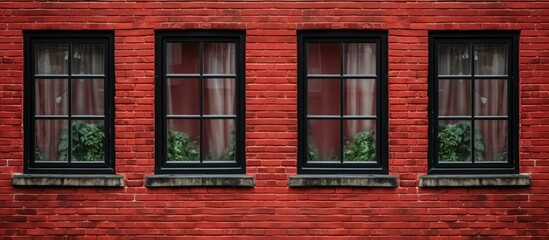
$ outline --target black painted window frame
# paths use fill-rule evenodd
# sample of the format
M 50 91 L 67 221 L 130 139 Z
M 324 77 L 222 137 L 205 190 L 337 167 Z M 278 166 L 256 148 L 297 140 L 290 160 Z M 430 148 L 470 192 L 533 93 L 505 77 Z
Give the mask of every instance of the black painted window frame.
M 35 31 L 24 31 L 24 135 L 24 172 L 30 174 L 115 174 L 114 137 L 114 87 L 115 81 L 114 76 L 114 32 L 110 31 L 46 31 L 39 30 Z M 83 117 L 85 116 L 74 117 L 70 115 L 70 100 L 68 108 L 69 114 L 67 117 L 50 117 L 46 119 L 67 119 L 70 123 L 74 120 L 89 120 L 100 119 L 104 120 L 104 129 L 105 133 L 104 148 L 104 162 L 100 163 L 72 162 L 63 163 L 59 162 L 35 162 L 35 121 L 37 118 L 35 115 L 35 87 L 34 80 L 37 79 L 58 78 L 57 77 L 68 79 L 67 93 L 71 91 L 71 81 L 73 78 L 84 79 L 94 79 L 101 78 L 105 80 L 104 85 L 104 117 Z M 72 75 L 72 57 L 68 61 L 68 75 L 58 75 L 40 76 L 35 75 L 34 61 L 35 59 L 35 43 L 67 43 L 70 45 L 69 50 L 69 56 L 72 56 L 73 43 L 83 43 L 87 43 L 91 42 L 104 44 L 104 76 L 94 75 Z M 70 137 L 71 129 L 68 128 Z
M 298 149 L 298 174 L 320 174 L 335 175 L 342 174 L 347 175 L 351 174 L 355 175 L 376 174 L 388 174 L 388 54 L 387 31 L 320 30 L 307 30 L 298 32 Z M 341 159 L 341 163 L 307 163 L 308 148 L 307 119 L 307 79 L 314 76 L 307 76 L 307 54 L 306 43 L 319 43 L 321 42 L 332 43 L 340 43 L 340 49 L 345 42 L 361 42 L 376 43 L 376 76 L 363 76 L 370 79 L 375 78 L 376 84 L 376 163 L 367 162 L 363 163 L 346 163 Z M 354 75 L 344 76 L 342 71 L 338 77 L 343 85 L 343 79 L 352 78 L 362 78 L 362 75 Z M 346 118 L 341 115 L 337 119 L 341 121 Z M 360 118 L 350 117 L 353 119 L 372 119 L 370 118 Z M 344 98 L 342 92 L 339 98 Z M 343 137 L 339 141 L 344 142 Z M 340 91 L 344 91 L 342 87 Z
M 245 31 L 237 30 L 188 30 L 184 31 L 156 31 L 155 36 L 155 110 L 155 174 L 245 174 L 245 168 L 245 56 Z M 167 115 L 166 92 L 166 84 L 167 74 L 165 57 L 166 55 L 166 43 L 171 42 L 196 42 L 200 42 L 200 47 L 205 42 L 234 42 L 236 47 L 236 70 L 235 75 L 230 78 L 235 78 L 235 92 L 236 116 L 230 119 L 235 119 L 235 162 L 231 163 L 216 162 L 212 163 L 200 159 L 200 163 L 167 163 L 167 155 L 166 126 Z M 203 78 L 210 78 L 216 75 L 204 75 L 201 69 L 200 77 L 193 74 L 178 74 L 177 78 L 200 78 L 201 83 Z M 204 117 L 201 110 L 200 122 L 204 119 L 227 119 L 214 117 L 206 118 Z M 200 58 L 203 58 L 202 47 L 200 49 Z M 201 136 L 204 131 L 200 131 Z M 227 77 L 225 74 L 221 77 Z
M 428 84 L 429 88 L 428 92 L 429 96 L 429 129 L 428 174 L 519 174 L 519 168 L 519 90 L 519 43 L 520 31 L 431 31 L 429 34 L 429 63 Z M 508 86 L 507 96 L 508 100 L 508 116 L 504 119 L 508 121 L 508 153 L 507 162 L 486 162 L 480 163 L 472 161 L 472 163 L 438 163 L 438 143 L 437 139 L 438 131 L 438 119 L 461 120 L 461 117 L 446 117 L 440 118 L 438 115 L 438 62 L 437 45 L 443 43 L 469 43 L 472 50 L 474 44 L 491 43 L 503 43 L 507 44 L 508 59 L 507 66 L 508 72 L 507 76 Z M 501 76 L 493 77 L 475 77 L 474 60 L 471 60 L 471 77 L 464 77 L 472 80 L 471 83 L 474 86 L 475 79 L 489 79 L 496 78 L 501 79 Z M 478 117 L 473 115 L 467 119 L 474 123 L 474 119 L 481 119 L 490 120 L 490 117 Z M 471 94 L 472 99 L 471 104 L 474 113 L 474 94 Z M 462 75 L 458 78 L 464 78 Z

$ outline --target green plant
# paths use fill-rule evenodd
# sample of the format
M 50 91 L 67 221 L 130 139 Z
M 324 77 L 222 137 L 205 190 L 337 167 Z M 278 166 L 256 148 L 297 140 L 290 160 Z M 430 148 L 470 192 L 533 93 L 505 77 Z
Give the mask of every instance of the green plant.
M 307 157 L 308 155 L 307 161 L 316 161 L 320 159 L 318 151 L 316 148 L 315 149 L 312 143 L 311 136 L 309 135 L 307 139 L 309 139 L 308 140 Z
M 72 160 L 81 161 L 100 161 L 104 159 L 103 142 L 105 137 L 104 128 L 102 124 L 87 123 L 83 121 L 73 121 L 72 126 L 72 131 L 71 151 Z M 65 127 L 62 131 L 59 144 L 58 143 L 59 159 L 61 161 L 66 161 L 69 155 L 69 138 L 68 129 Z
M 232 129 L 231 132 L 230 142 L 229 145 L 225 151 L 223 155 L 222 161 L 223 160 L 230 161 L 234 161 L 235 159 L 235 146 L 236 140 L 235 133 L 235 129 Z
M 376 161 L 376 147 L 375 134 L 370 131 L 364 131 L 360 132 L 353 136 L 352 140 L 347 142 L 344 148 L 344 161 Z
M 439 125 L 438 131 L 439 149 L 439 161 L 471 161 L 472 154 L 471 137 L 471 126 L 465 122 L 456 123 L 445 125 Z M 474 152 L 476 161 L 483 161 L 484 149 L 483 137 L 480 131 L 476 130 L 474 132 Z
M 167 150 L 168 160 L 179 161 L 188 161 L 199 160 L 199 156 L 200 158 L 198 147 L 195 143 L 191 142 L 187 134 L 186 133 L 174 130 L 170 130 L 168 133 Z

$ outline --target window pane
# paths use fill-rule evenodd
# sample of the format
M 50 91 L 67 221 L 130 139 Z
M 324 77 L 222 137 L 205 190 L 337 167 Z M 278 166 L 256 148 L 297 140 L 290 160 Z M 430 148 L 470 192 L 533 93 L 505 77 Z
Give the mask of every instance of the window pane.
M 104 115 L 104 79 L 74 79 L 71 86 L 72 90 L 71 95 L 72 100 L 71 109 L 71 113 L 74 115 Z
M 353 162 L 372 161 L 376 161 L 376 130 L 375 120 L 344 120 L 344 162 Z
M 340 115 L 340 100 L 341 88 L 339 79 L 308 79 L 308 84 L 307 88 L 308 96 L 307 100 L 308 114 L 311 115 Z
M 105 137 L 104 124 L 103 120 L 88 120 L 84 121 L 76 120 L 72 122 L 72 147 L 71 145 L 72 153 L 72 162 L 81 161 L 89 162 L 92 161 L 104 161 L 104 147 Z
M 343 81 L 345 86 L 344 93 L 344 115 L 376 115 L 376 83 L 375 79 L 347 79 Z
M 204 43 L 204 74 L 235 74 L 236 70 L 236 64 L 235 59 L 236 49 L 234 43 Z
M 68 132 L 67 130 L 68 120 L 35 120 L 35 161 L 45 161 L 68 162 Z
M 216 78 L 214 79 L 204 79 L 203 82 L 204 94 L 203 98 L 204 102 L 203 104 L 204 110 L 205 115 L 235 115 L 235 90 L 236 86 L 235 84 L 236 80 L 228 78 Z
M 40 43 L 36 44 L 35 59 L 35 74 L 42 74 L 46 75 L 51 74 L 61 74 L 68 75 L 68 63 L 69 45 L 62 43 Z
M 340 161 L 341 145 L 340 141 L 341 139 L 340 124 L 340 120 L 308 120 L 308 140 L 307 157 L 308 161 Z
M 72 66 L 72 74 L 96 74 L 100 75 L 104 74 L 104 58 L 105 60 L 104 51 L 104 44 L 98 43 L 74 43 L 73 48 L 72 59 L 73 57 Z
M 507 44 L 475 44 L 475 75 L 507 75 L 508 72 L 507 67 Z
M 199 143 L 200 124 L 199 120 L 193 119 L 171 119 L 167 121 L 167 161 L 199 161 L 200 156 L 199 155 L 200 148 Z
M 199 99 L 200 95 L 200 80 L 195 78 L 171 78 L 167 79 L 166 90 L 166 110 L 168 115 L 200 115 L 200 103 Z
M 166 54 L 167 74 L 200 74 L 199 67 L 199 42 L 181 42 L 179 43 L 166 43 Z
M 345 75 L 356 75 L 361 74 L 376 75 L 376 43 L 344 43 L 344 68 L 343 70 Z
M 471 56 L 469 48 L 469 44 L 439 44 L 438 67 L 438 75 L 471 75 Z
M 235 162 L 235 120 L 214 119 L 216 120 L 204 120 L 204 137 L 203 141 L 204 147 L 203 157 L 205 161 L 211 160 L 212 161 L 228 161 Z
M 35 79 L 35 115 L 68 115 L 68 79 Z
M 507 162 L 508 158 L 507 152 L 508 148 L 508 122 L 505 120 L 477 120 L 475 123 L 476 132 L 475 130 L 475 142 L 476 162 L 489 161 L 498 161 Z
M 472 162 L 471 141 L 471 123 L 468 121 L 455 121 L 441 120 L 439 122 L 437 143 L 438 145 L 438 162 Z
M 307 74 L 340 74 L 340 63 L 341 59 L 340 52 L 340 43 L 307 43 Z
M 478 78 L 475 82 L 475 115 L 480 116 L 508 116 L 508 104 L 507 91 L 508 89 L 507 80 L 478 80 Z
M 438 83 L 438 106 L 439 116 L 471 116 L 471 80 L 453 79 L 455 80 L 439 80 Z

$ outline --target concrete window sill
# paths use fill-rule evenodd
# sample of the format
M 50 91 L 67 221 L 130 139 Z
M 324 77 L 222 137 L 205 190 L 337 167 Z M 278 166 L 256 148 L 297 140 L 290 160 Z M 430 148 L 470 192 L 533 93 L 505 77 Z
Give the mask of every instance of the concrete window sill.
M 121 175 L 88 175 L 66 174 L 17 174 L 12 176 L 12 186 L 51 186 L 74 187 L 124 187 L 124 177 Z
M 156 187 L 206 187 L 210 186 L 219 187 L 254 187 L 255 181 L 253 177 L 245 175 L 154 175 L 152 176 L 147 176 L 145 179 L 145 186 L 153 188 Z
M 368 187 L 375 188 L 379 187 L 388 188 L 393 188 L 398 186 L 398 180 L 396 176 L 380 175 L 299 175 L 297 176 L 290 177 L 289 182 L 289 187 Z
M 419 177 L 419 186 L 422 187 L 514 187 L 528 187 L 531 183 L 531 177 L 527 174 L 499 174 L 495 175 L 424 175 Z

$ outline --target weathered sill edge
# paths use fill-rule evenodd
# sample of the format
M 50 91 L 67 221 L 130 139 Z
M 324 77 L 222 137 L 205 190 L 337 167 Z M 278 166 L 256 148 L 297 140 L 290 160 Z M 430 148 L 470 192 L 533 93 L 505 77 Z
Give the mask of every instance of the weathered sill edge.
M 531 184 L 531 178 L 529 174 L 496 174 L 492 175 L 424 175 L 419 177 L 419 186 L 422 187 L 495 187 L 529 187 Z
M 378 188 L 376 187 L 391 188 L 398 187 L 398 179 L 396 176 L 384 175 L 316 175 L 299 175 L 290 177 L 288 183 L 290 187 L 367 187 Z
M 169 175 L 154 175 L 145 177 L 145 186 L 154 188 L 155 187 L 200 187 L 204 186 L 233 187 L 255 187 L 255 181 L 252 176 L 242 175 L 176 175 Z
M 121 175 L 98 175 L 60 174 L 14 174 L 12 177 L 12 186 L 51 186 L 74 187 L 124 187 L 124 177 Z

